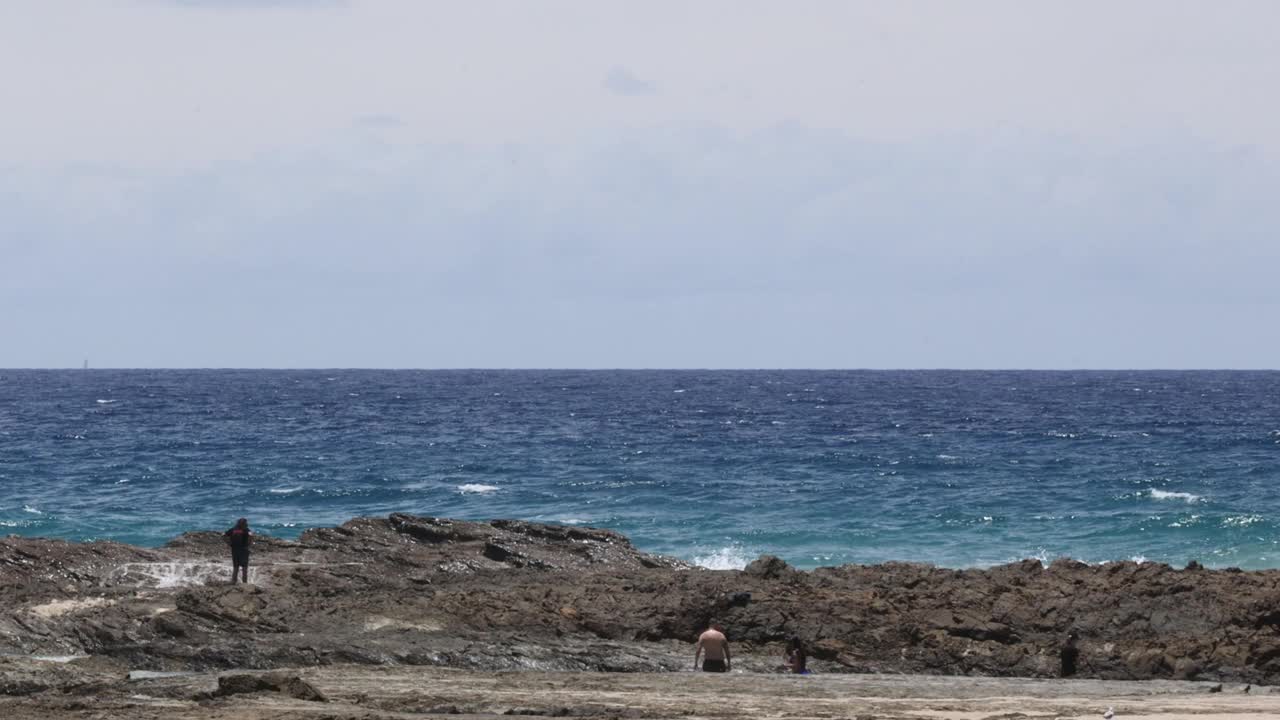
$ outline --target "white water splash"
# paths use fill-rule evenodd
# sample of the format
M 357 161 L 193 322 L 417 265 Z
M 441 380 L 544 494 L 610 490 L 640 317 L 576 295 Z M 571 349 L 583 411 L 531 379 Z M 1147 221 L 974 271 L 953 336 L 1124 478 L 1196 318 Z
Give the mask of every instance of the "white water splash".
M 1246 527 L 1262 521 L 1265 519 L 1258 515 L 1240 515 L 1225 518 L 1221 522 L 1222 527 Z
M 1188 503 L 1196 502 L 1201 500 L 1202 496 L 1186 492 L 1167 491 L 1158 489 L 1151 489 L 1149 492 L 1149 498 L 1156 500 L 1182 500 Z
M 1040 547 L 1035 554 L 1031 555 L 1028 559 L 1033 559 L 1038 561 L 1042 567 L 1049 567 L 1052 563 L 1054 556 L 1051 556 L 1049 550 L 1043 547 Z M 1018 560 L 1010 560 L 1010 562 L 1015 562 Z
M 755 558 L 744 547 L 736 546 L 728 546 L 714 550 L 707 554 L 695 556 L 692 560 L 694 564 L 707 569 L 718 570 L 741 570 Z
M 457 490 L 462 494 L 487 494 L 495 492 L 500 489 L 496 486 L 481 484 L 463 484 L 457 486 Z
M 115 581 L 124 584 L 161 589 L 205 585 L 211 583 L 230 582 L 230 564 L 207 562 L 190 561 L 186 562 L 126 563 L 115 570 L 112 576 Z M 257 569 L 251 566 L 248 574 L 250 584 L 259 584 Z

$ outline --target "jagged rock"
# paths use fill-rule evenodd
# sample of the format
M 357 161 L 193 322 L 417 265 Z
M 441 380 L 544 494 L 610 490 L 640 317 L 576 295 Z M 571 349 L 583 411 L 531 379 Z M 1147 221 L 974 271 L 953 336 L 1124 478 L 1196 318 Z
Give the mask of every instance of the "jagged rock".
M 744 572 L 749 575 L 764 579 L 775 579 L 784 577 L 795 571 L 792 567 L 780 558 L 772 555 L 762 555 L 754 561 L 746 566 Z
M 64 693 L 79 689 L 96 687 L 102 683 L 123 676 L 111 662 L 100 662 L 79 663 L 75 662 L 51 662 L 15 657 L 0 657 L 0 696 L 29 696 L 50 691 Z
M 1175 661 L 1174 665 L 1173 678 L 1181 680 L 1194 680 L 1202 671 L 1200 664 L 1193 660 L 1186 658 L 1182 658 Z
M 318 702 L 328 702 L 327 697 L 307 682 L 296 675 L 273 673 L 266 674 L 235 674 L 220 676 L 215 696 L 225 696 L 266 691 L 282 693 L 296 699 Z
M 761 556 L 744 571 L 709 571 L 637 550 L 625 537 L 611 531 L 508 520 L 473 522 L 397 514 L 386 518 L 357 518 L 335 528 L 308 530 L 296 542 L 264 538 L 252 551 L 250 586 L 230 585 L 225 546 L 219 533 L 188 533 L 156 551 L 112 543 L 77 543 L 11 537 L 0 540 L 0 651 L 29 654 L 91 654 L 115 659 L 134 670 L 265 669 L 342 663 L 443 665 L 468 668 L 651 671 L 684 667 L 691 643 L 713 618 L 723 624 L 746 668 L 755 652 L 763 669 L 775 667 L 784 641 L 798 635 L 821 670 L 1057 677 L 1063 637 L 1077 633 L 1076 676 L 1112 679 L 1189 678 L 1269 685 L 1280 680 L 1280 571 L 1241 572 L 1127 562 L 1093 566 L 1061 558 L 1046 568 L 1034 559 L 986 569 L 952 570 L 915 562 L 798 571 L 777 557 Z M 40 692 L 28 675 L 11 673 L 0 679 L 15 691 Z

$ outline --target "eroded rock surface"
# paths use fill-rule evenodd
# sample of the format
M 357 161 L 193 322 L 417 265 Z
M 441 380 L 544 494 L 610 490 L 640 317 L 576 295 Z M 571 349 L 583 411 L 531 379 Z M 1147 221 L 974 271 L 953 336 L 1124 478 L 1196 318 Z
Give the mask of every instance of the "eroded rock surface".
M 691 663 L 689 644 L 712 617 L 724 624 L 743 670 L 772 671 L 786 639 L 796 634 L 808 642 L 816 669 L 825 672 L 883 672 L 1049 677 L 1060 673 L 1060 650 L 1069 631 L 1078 634 L 1078 676 L 1107 679 L 1191 679 L 1268 684 L 1280 682 L 1280 571 L 1246 572 L 1125 562 L 1096 566 L 1061 560 L 1046 568 L 1034 560 L 986 569 L 952 570 L 905 562 L 799 571 L 766 556 L 742 571 L 711 571 L 636 550 L 626 538 L 610 531 L 502 520 L 480 523 L 394 514 L 306 532 L 296 542 L 262 539 L 254 549 L 251 585 L 228 585 L 229 563 L 219 534 L 192 532 L 156 550 L 105 542 L 82 544 L 12 537 L 0 540 L 0 654 L 91 657 L 110 664 L 90 671 L 69 663 L 39 679 L 0 667 L 0 692 L 17 695 L 86 686 L 129 670 L 168 671 L 264 670 L 335 665 L 419 665 L 492 670 L 658 671 L 683 669 Z

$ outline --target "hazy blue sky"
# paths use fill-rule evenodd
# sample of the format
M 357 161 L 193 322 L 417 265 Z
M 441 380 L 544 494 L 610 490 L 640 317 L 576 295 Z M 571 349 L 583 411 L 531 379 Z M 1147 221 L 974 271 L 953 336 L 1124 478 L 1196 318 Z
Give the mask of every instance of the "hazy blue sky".
M 1278 1 L 881 2 L 357 0 L 0 0 L 0 367 L 200 367 L 1280 367 L 1280 63 Z

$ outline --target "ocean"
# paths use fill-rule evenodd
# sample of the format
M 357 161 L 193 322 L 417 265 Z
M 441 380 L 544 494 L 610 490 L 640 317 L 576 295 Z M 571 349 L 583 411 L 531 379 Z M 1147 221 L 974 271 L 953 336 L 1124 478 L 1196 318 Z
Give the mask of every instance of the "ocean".
M 0 370 L 0 533 L 158 545 L 187 530 L 222 530 L 244 515 L 260 533 L 287 537 L 359 516 L 397 512 L 470 519 L 512 518 L 617 529 L 640 547 L 715 568 L 739 567 L 766 552 L 800 567 L 913 560 L 958 568 L 1067 556 L 1090 563 L 1131 560 L 1246 568 L 1280 568 L 1280 372 L 791 371 Z

